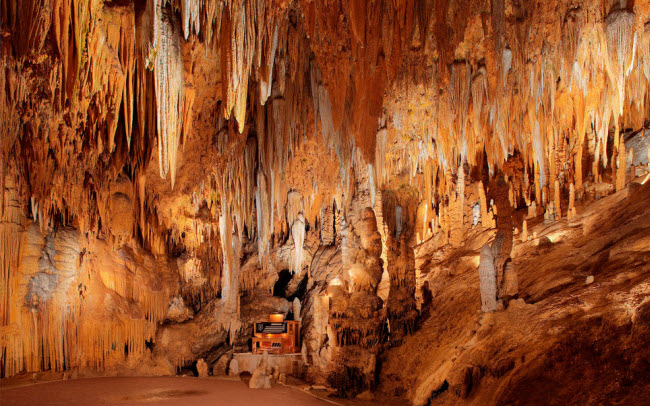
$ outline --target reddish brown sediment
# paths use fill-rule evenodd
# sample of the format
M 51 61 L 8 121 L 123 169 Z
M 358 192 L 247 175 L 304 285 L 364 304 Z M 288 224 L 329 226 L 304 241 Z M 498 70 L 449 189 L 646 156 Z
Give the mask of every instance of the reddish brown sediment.
M 3 388 L 0 393 L 3 405 L 12 406 L 35 404 L 46 406 L 67 404 L 71 405 L 90 404 L 118 405 L 133 404 L 162 405 L 168 404 L 181 405 L 226 405 L 277 404 L 281 402 L 298 405 L 326 405 L 330 403 L 293 387 L 279 385 L 267 390 L 250 390 L 245 383 L 237 380 L 207 379 L 195 379 L 183 377 L 108 377 L 106 378 L 90 378 L 35 384 L 11 388 Z

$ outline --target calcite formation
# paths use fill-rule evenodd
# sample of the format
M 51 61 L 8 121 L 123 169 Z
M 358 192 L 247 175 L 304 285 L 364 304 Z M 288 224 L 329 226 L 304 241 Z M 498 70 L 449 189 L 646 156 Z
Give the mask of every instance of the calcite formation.
M 525 312 L 543 318 L 576 304 L 555 296 L 587 297 L 601 289 L 602 300 L 570 312 L 592 312 L 610 305 L 612 314 L 592 316 L 627 332 L 621 321 L 633 319 L 636 337 L 645 337 L 644 288 L 647 258 L 647 208 L 641 204 L 650 178 L 650 3 L 646 1 L 363 0 L 345 1 L 285 0 L 5 0 L 0 7 L 0 378 L 43 371 L 82 375 L 171 374 L 197 370 L 237 371 L 231 354 L 247 351 L 254 323 L 277 311 L 301 321 L 302 365 L 296 375 L 350 397 L 369 390 L 381 395 L 381 383 L 420 405 L 442 396 L 473 396 L 503 404 L 515 398 L 512 382 L 538 382 L 509 372 L 538 358 L 522 334 L 517 361 L 510 360 L 501 331 L 510 332 Z M 394 354 L 429 353 L 435 346 L 437 355 L 414 364 L 423 375 L 408 388 L 409 371 L 396 371 Z M 629 382 L 614 395 L 599 387 L 595 403 L 643 386 L 637 363 L 611 382 Z M 576 329 L 594 327 L 575 316 L 574 324 L 534 332 L 564 339 Z M 485 341 L 495 363 L 484 363 L 482 352 L 451 337 L 475 337 Z M 625 287 L 599 280 L 616 269 L 636 269 Z M 566 389 L 565 381 L 552 377 L 548 387 Z M 254 386 L 266 386 L 267 370 L 259 373 Z M 614 230 L 626 232 L 600 245 Z M 477 386 L 486 372 L 495 381 Z M 620 218 L 640 223 L 629 230 Z M 597 281 L 587 287 L 583 282 L 591 274 Z
M 489 246 L 485 245 L 481 250 L 479 264 L 480 289 L 481 293 L 481 310 L 484 312 L 496 311 L 497 307 L 497 280 L 493 254 Z

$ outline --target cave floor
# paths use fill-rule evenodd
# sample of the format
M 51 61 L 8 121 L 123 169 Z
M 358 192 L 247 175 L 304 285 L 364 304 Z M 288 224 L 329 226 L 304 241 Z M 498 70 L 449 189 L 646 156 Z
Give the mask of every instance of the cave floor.
M 90 378 L 48 382 L 9 388 L 0 390 L 0 402 L 1 406 L 26 405 L 37 405 L 41 406 L 56 405 L 195 405 L 304 405 L 325 405 L 334 403 L 316 397 L 290 386 L 274 385 L 272 389 L 250 390 L 243 381 L 208 378 L 207 379 L 178 377 L 108 377 L 106 378 Z

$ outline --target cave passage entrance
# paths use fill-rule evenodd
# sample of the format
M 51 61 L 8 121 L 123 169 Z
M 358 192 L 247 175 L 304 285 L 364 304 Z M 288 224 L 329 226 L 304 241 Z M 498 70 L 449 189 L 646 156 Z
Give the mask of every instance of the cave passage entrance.
M 287 269 L 283 269 L 285 270 L 280 271 L 278 275 L 278 279 L 275 283 L 273 289 L 273 296 L 286 298 L 287 289 L 294 275 Z

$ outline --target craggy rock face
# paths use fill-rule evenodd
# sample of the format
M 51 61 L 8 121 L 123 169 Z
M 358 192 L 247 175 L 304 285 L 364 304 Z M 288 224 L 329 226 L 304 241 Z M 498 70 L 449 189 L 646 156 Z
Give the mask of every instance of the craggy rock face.
M 225 373 L 233 352 L 248 351 L 254 323 L 277 311 L 301 321 L 303 362 L 295 374 L 311 382 L 330 385 L 343 396 L 401 397 L 412 403 L 576 402 L 629 401 L 630 394 L 647 384 L 640 341 L 649 327 L 645 307 L 649 236 L 647 214 L 650 101 L 650 3 L 646 1 L 374 0 L 335 1 L 295 0 L 7 0 L 0 3 L 0 351 L 0 377 L 44 370 L 90 374 L 175 374 L 203 359 L 209 371 Z M 578 380 L 595 392 L 589 400 L 572 394 Z M 612 365 L 599 375 L 593 371 L 601 364 Z M 594 348 L 593 354 L 581 350 L 576 343 Z

